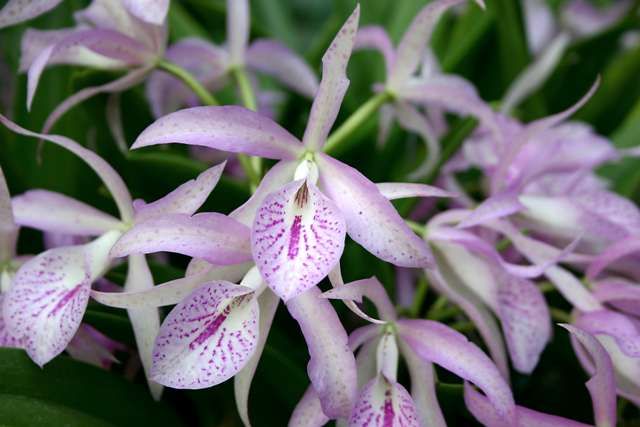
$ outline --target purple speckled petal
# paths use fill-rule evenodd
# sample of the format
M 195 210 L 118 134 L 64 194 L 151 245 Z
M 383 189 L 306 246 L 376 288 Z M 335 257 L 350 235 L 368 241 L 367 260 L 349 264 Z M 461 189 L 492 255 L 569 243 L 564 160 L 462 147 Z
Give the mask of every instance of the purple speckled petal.
M 44 190 L 32 190 L 12 198 L 12 205 L 16 215 L 16 221 L 19 225 L 33 228 L 47 232 L 52 232 L 64 234 L 87 236 L 98 235 L 110 230 L 122 228 L 122 224 L 115 218 L 84 203 L 62 194 Z
M 560 325 L 568 330 L 574 339 L 580 343 L 590 356 L 595 366 L 595 372 L 586 384 L 591 396 L 594 412 L 595 423 L 597 427 L 604 427 L 615 426 L 617 417 L 616 396 L 616 384 L 613 365 L 610 357 L 606 350 L 596 337 L 581 328 L 566 324 Z
M 12 288 L 6 294 L 3 308 L 5 324 L 11 335 L 22 342 L 29 355 L 38 365 L 42 366 L 64 350 L 79 326 L 88 302 L 91 283 L 108 265 L 108 251 L 120 234 L 116 232 L 110 232 L 87 245 L 65 247 L 49 250 L 26 262 L 15 275 Z
M 376 25 L 360 27 L 357 33 L 353 49 L 355 51 L 363 49 L 371 49 L 378 50 L 383 56 L 387 73 L 388 76 L 395 61 L 395 49 L 388 34 L 384 28 Z
M 249 30 L 250 12 L 248 0 L 227 0 L 226 4 L 227 8 L 227 42 L 230 55 L 231 64 L 242 66 L 245 60 L 245 54 L 249 37 Z
M 357 170 L 326 155 L 322 154 L 316 157 L 320 171 L 320 181 L 323 191 L 338 204 L 347 222 L 347 231 L 350 237 L 380 259 L 392 263 L 397 266 L 419 268 L 432 266 L 432 256 L 426 243 L 415 234 L 405 223 L 393 206 L 380 192 L 377 187 Z
M 13 336 L 9 331 L 6 326 L 4 319 L 3 312 L 4 308 L 4 302 L 5 296 L 2 294 L 0 294 L 0 347 L 22 348 L 23 346 L 21 342 L 22 340 Z
M 506 427 L 504 420 L 497 412 L 488 399 L 476 390 L 469 384 L 465 382 L 465 388 L 464 395 L 466 407 L 474 416 L 479 421 L 486 427 Z M 508 426 L 523 427 L 590 427 L 589 425 L 571 420 L 561 417 L 535 411 L 520 406 L 516 406 L 517 422 Z
M 533 282 L 507 274 L 502 278 L 498 293 L 498 315 L 501 321 L 508 350 L 515 369 L 520 373 L 530 374 L 536 366 L 540 356 L 550 339 L 552 331 L 550 313 L 546 302 L 539 288 Z
M 324 413 L 331 418 L 348 418 L 357 393 L 357 374 L 354 356 L 349 347 L 347 335 L 336 313 L 328 300 L 320 297 L 320 290 L 314 287 L 287 302 L 287 307 L 290 313 L 298 322 L 306 341 L 311 356 L 307 368 L 308 375 L 314 388 L 320 399 Z
M 62 147 L 76 155 L 88 164 L 102 180 L 114 198 L 120 212 L 122 221 L 130 221 L 133 217 L 133 211 L 131 197 L 125 184 L 117 173 L 107 162 L 92 151 L 81 146 L 73 140 L 62 136 L 41 134 L 29 131 L 8 120 L 6 117 L 0 114 L 0 122 L 12 131 L 22 135 L 46 140 Z
M 430 362 L 435 363 L 480 387 L 487 395 L 495 408 L 506 423 L 515 421 L 515 406 L 511 390 L 495 365 L 476 345 L 472 343 L 462 334 L 440 323 L 428 320 L 411 320 L 403 319 L 397 323 L 400 336 L 409 347 L 420 357 Z
M 404 387 L 398 383 L 390 381 L 381 374 L 368 383 L 363 389 L 354 407 L 348 423 L 349 427 L 360 427 L 364 426 L 377 427 L 420 427 L 415 405 L 411 397 Z
M 329 418 L 323 412 L 320 400 L 313 386 L 309 386 L 301 399 L 296 406 L 288 423 L 288 427 L 321 427 L 325 425 L 329 422 Z
M 248 66 L 263 73 L 270 75 L 286 86 L 299 93 L 310 98 L 314 97 L 318 89 L 318 81 L 316 76 L 304 59 L 281 43 L 274 40 L 260 39 L 253 42 L 247 52 L 247 60 Z
M 430 185 L 414 183 L 398 183 L 392 182 L 390 183 L 377 183 L 376 186 L 382 195 L 389 200 L 393 200 L 405 198 L 422 197 L 427 197 L 446 198 L 457 197 L 456 194 Z
M 197 389 L 210 387 L 227 380 L 237 373 L 250 359 L 256 347 L 258 339 L 258 320 L 259 310 L 257 301 L 251 289 L 230 283 L 220 281 L 206 284 L 200 287 L 171 311 L 163 323 L 155 343 L 153 354 L 152 378 L 163 385 L 180 389 Z
M 115 363 L 119 363 L 114 353 L 117 351 L 125 351 L 126 347 L 119 342 L 113 340 L 88 324 L 82 324 L 74 337 L 66 349 L 70 356 L 77 360 L 108 370 Z
M 574 324 L 589 333 L 595 335 L 607 335 L 613 338 L 622 352 L 630 357 L 636 358 L 640 358 L 640 324 L 633 321 L 631 317 L 609 310 L 599 310 L 585 313 L 579 316 Z
M 252 357 L 240 371 L 234 376 L 234 389 L 236 404 L 238 411 L 240 417 L 246 427 L 250 427 L 248 404 L 250 388 L 257 367 L 261 358 L 266 342 L 279 302 L 279 298 L 272 292 L 266 288 L 258 298 L 259 310 L 259 327 L 258 342 Z
M 316 151 L 322 148 L 337 116 L 349 83 L 346 73 L 347 64 L 352 52 L 359 20 L 360 11 L 359 4 L 339 31 L 325 53 L 322 59 L 323 66 L 321 82 L 313 103 L 303 140 L 305 146 L 310 149 Z
M 249 235 L 251 231 L 242 224 L 224 215 L 217 213 L 201 213 L 193 216 L 182 214 L 168 214 L 158 217 L 153 217 L 147 220 L 136 224 L 124 234 L 120 240 L 113 247 L 111 255 L 115 257 L 120 257 L 131 254 L 142 254 L 166 251 L 173 252 L 204 259 L 215 265 L 226 265 L 240 263 L 251 259 Z
M 334 202 L 326 197 L 312 184 L 306 181 L 295 181 L 268 196 L 257 212 L 251 235 L 251 243 L 254 259 L 262 276 L 273 291 L 285 301 L 301 293 L 320 282 L 338 262 L 343 251 L 346 232 L 345 222 Z
M 221 107 L 196 107 L 174 112 L 157 120 L 143 131 L 132 146 L 133 149 L 154 145 L 168 143 L 178 143 L 204 146 L 225 151 L 242 153 L 276 159 L 294 159 L 302 152 L 303 148 L 299 141 L 287 131 L 271 120 L 245 108 L 236 106 L 225 106 Z
M 170 0 L 123 0 L 124 5 L 130 13 L 145 22 L 155 25 L 163 25 L 169 9 Z
M 0 264 L 11 260 L 15 255 L 15 251 L 18 232 L 18 227 L 15 222 L 12 207 L 12 202 L 3 171 L 0 166 Z
M 223 162 L 203 172 L 195 179 L 189 181 L 181 185 L 167 195 L 156 201 L 148 204 L 141 200 L 134 200 L 135 218 L 136 222 L 140 222 L 155 216 L 167 214 L 184 214 L 193 215 L 202 205 L 206 200 L 217 184 L 223 172 L 226 162 Z
M 57 6 L 63 0 L 9 0 L 0 11 L 0 28 L 2 28 L 26 21 L 45 13 Z

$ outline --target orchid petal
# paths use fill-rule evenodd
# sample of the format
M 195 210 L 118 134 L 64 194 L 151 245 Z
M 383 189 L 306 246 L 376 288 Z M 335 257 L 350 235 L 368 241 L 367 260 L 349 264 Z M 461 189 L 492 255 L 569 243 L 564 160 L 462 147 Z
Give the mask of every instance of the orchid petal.
M 608 303 L 621 311 L 640 317 L 640 287 L 633 283 L 618 279 L 615 279 L 598 282 L 593 293 L 597 299 L 603 303 Z
M 426 116 L 408 103 L 400 101 L 396 103 L 397 109 L 396 113 L 399 122 L 402 127 L 409 131 L 417 133 L 424 142 L 426 149 L 426 158 L 422 165 L 408 175 L 409 180 L 418 180 L 427 176 L 432 172 L 440 159 L 441 152 L 438 138 L 435 131 L 430 124 Z
M 390 381 L 381 374 L 368 383 L 362 391 L 349 419 L 349 427 L 369 426 L 374 427 L 420 427 L 415 405 L 411 397 L 404 387 L 398 383 Z
M 6 326 L 3 314 L 4 308 L 4 301 L 5 295 L 0 294 L 0 347 L 19 348 L 23 348 L 22 340 L 13 336 Z M 5 273 L 3 270 L 2 274 L 4 280 Z
M 592 280 L 608 267 L 616 261 L 626 256 L 640 251 L 640 238 L 633 235 L 625 239 L 615 242 L 608 247 L 601 253 L 597 255 L 589 266 L 586 273 L 587 277 Z
M 249 36 L 249 27 L 250 13 L 248 0 L 227 0 L 227 33 L 228 47 L 230 54 L 231 63 L 234 65 L 244 65 L 245 53 Z
M 111 339 L 90 325 L 82 324 L 73 339 L 66 348 L 67 353 L 73 358 L 98 367 L 108 369 L 115 363 L 119 363 L 114 354 L 115 351 L 123 351 L 127 348 L 122 344 Z
M 514 192 L 504 192 L 490 197 L 473 210 L 469 216 L 461 221 L 458 225 L 459 228 L 469 228 L 487 222 L 491 220 L 509 216 L 525 208 L 519 200 L 518 195 Z
M 566 324 L 560 325 L 568 330 L 577 341 L 584 347 L 591 357 L 595 365 L 595 374 L 587 381 L 586 385 L 590 393 L 594 410 L 594 414 L 596 427 L 604 427 L 615 426 L 617 417 L 616 396 L 615 389 L 616 385 L 612 361 L 603 345 L 592 335 L 586 331 L 577 327 Z
M 222 107 L 196 107 L 174 112 L 157 120 L 143 131 L 132 145 L 132 149 L 167 143 L 178 143 L 204 146 L 225 151 L 241 153 L 276 159 L 292 159 L 297 157 L 303 149 L 298 140 L 287 131 L 271 120 L 252 111 L 239 106 L 224 106 Z
M 189 216 L 185 214 L 167 214 L 160 217 L 153 217 L 147 220 L 136 224 L 124 234 L 114 246 L 111 253 L 115 258 L 135 253 L 142 254 L 165 251 L 179 253 L 190 256 L 204 259 L 215 265 L 226 265 L 240 263 L 251 259 L 249 244 L 249 228 L 226 216 L 218 213 L 201 213 L 193 216 Z
M 309 98 L 313 98 L 318 90 L 318 81 L 316 76 L 309 66 L 301 57 L 281 43 L 273 40 L 261 39 L 253 42 L 247 52 L 247 60 L 248 66 L 263 73 L 270 75 L 286 86 L 303 95 Z
M 365 313 L 356 303 L 357 302 L 362 303 L 362 295 L 358 295 L 345 286 L 339 262 L 334 269 L 329 273 L 328 277 L 331 284 L 337 291 L 337 295 L 334 295 L 336 299 L 341 299 L 347 308 L 349 308 L 354 314 L 368 322 L 375 324 L 386 324 L 386 322 L 372 317 Z M 327 296 L 323 293 L 320 297 L 327 298 Z M 354 302 L 354 298 L 358 300 Z
M 360 327 L 351 332 L 349 336 L 349 348 L 354 352 L 359 348 L 364 345 L 368 342 L 375 340 L 382 332 L 380 325 L 372 324 Z
M 469 384 L 465 383 L 464 397 L 467 409 L 472 413 L 475 418 L 487 427 L 505 427 L 504 419 L 500 416 L 487 398 L 478 392 Z M 516 407 L 517 421 L 513 426 L 518 427 L 589 427 L 589 425 L 564 418 L 535 411 L 519 406 Z
M 3 171 L 0 166 L 0 264 L 11 260 L 15 255 L 15 251 L 18 233 L 18 227 L 16 224 L 12 208 L 12 202 Z
M 297 162 L 291 161 L 280 161 L 273 166 L 264 176 L 255 192 L 249 199 L 249 200 L 232 212 L 229 216 L 248 226 L 252 226 L 257 211 L 263 204 L 266 197 L 273 192 L 278 190 L 293 179 L 295 171 L 297 167 Z
M 329 420 L 322 410 L 321 402 L 313 386 L 309 386 L 301 399 L 296 406 L 288 423 L 288 427 L 323 427 Z
M 88 302 L 91 283 L 108 265 L 108 250 L 119 236 L 119 232 L 112 231 L 107 233 L 90 244 L 58 248 L 46 251 L 25 263 L 15 275 L 12 287 L 6 295 L 3 309 L 6 326 L 12 335 L 22 342 L 30 357 L 40 366 L 48 362 L 64 350 L 73 337 L 81 321 Z
M 399 346 L 403 357 L 407 365 L 411 382 L 411 395 L 416 407 L 417 416 L 421 426 L 438 427 L 446 427 L 446 423 L 439 404 L 437 398 L 435 386 L 435 372 L 432 364 L 421 359 L 409 346 L 404 343 L 402 339 L 399 339 Z
M 133 217 L 132 203 L 130 194 L 121 178 L 117 173 L 107 162 L 92 151 L 81 146 L 71 139 L 62 136 L 41 134 L 32 132 L 25 129 L 12 122 L 2 115 L 0 115 L 0 122 L 12 131 L 22 135 L 47 140 L 68 150 L 80 158 L 90 166 L 102 180 L 112 195 L 118 207 L 122 221 L 130 221 Z
M 159 400 L 162 392 L 163 387 L 158 383 L 151 379 L 152 374 L 153 350 L 154 342 L 160 330 L 160 314 L 157 307 L 152 307 L 138 308 L 129 308 L 128 313 L 132 326 L 140 358 L 150 391 L 155 400 Z M 128 258 L 129 264 L 129 268 L 124 288 L 125 292 L 142 292 L 154 290 L 154 281 L 144 256 L 140 255 L 132 255 Z
M 92 290 L 91 297 L 102 304 L 113 307 L 131 309 L 152 308 L 177 304 L 184 299 L 192 292 L 200 286 L 210 281 L 220 281 L 237 282 L 244 276 L 251 267 L 251 263 L 245 263 L 227 266 L 213 267 L 209 270 L 201 273 L 188 276 L 157 285 L 149 289 L 134 290 L 127 292 L 107 292 Z
M 312 384 L 320 399 L 324 413 L 331 418 L 347 418 L 349 414 L 357 393 L 357 378 L 355 360 L 353 354 L 349 348 L 347 335 L 338 317 L 330 303 L 326 299 L 320 298 L 320 289 L 312 288 L 287 302 L 287 307 L 289 311 L 299 324 L 308 346 L 310 355 L 307 371 Z
M 0 11 L 0 28 L 3 28 L 29 20 L 47 12 L 56 7 L 63 0 L 9 0 Z
M 415 183 L 377 183 L 376 185 L 380 193 L 388 200 L 394 200 L 406 198 L 423 197 L 449 198 L 458 196 L 456 194 L 430 185 Z
M 539 288 L 533 283 L 527 280 L 506 274 L 498 291 L 498 314 L 502 324 L 509 353 L 515 369 L 519 372 L 529 374 L 533 371 L 537 364 L 540 356 L 546 345 L 550 340 L 552 331 L 550 313 L 546 302 Z
M 199 175 L 196 179 L 188 181 L 177 188 L 167 195 L 156 201 L 148 204 L 140 200 L 134 201 L 135 215 L 136 222 L 141 222 L 155 216 L 159 216 L 167 214 L 184 214 L 193 215 L 202 205 L 206 200 L 217 184 L 223 172 L 226 162 L 220 164 L 210 168 Z
M 381 331 L 376 330 L 376 333 L 370 339 L 363 343 L 356 356 L 356 360 L 358 381 L 358 389 L 360 390 L 372 379 L 376 377 L 378 373 L 377 358 L 378 347 L 380 342 L 380 337 Z M 352 350 L 353 348 L 352 341 L 351 340 L 353 333 L 350 336 L 350 343 Z
M 259 310 L 259 325 L 258 342 L 255 350 L 251 358 L 244 367 L 234 376 L 234 388 L 236 404 L 241 419 L 246 427 L 251 427 L 249 419 L 248 405 L 249 393 L 252 381 L 266 343 L 267 337 L 273 321 L 279 302 L 278 297 L 267 288 L 258 298 Z
M 373 302 L 381 317 L 388 321 L 395 319 L 395 310 L 384 288 L 375 276 L 368 278 L 355 281 L 337 286 L 321 295 L 324 298 L 345 300 L 361 303 L 364 296 Z
M 395 52 L 393 44 L 388 34 L 384 28 L 376 25 L 360 27 L 357 33 L 353 49 L 355 51 L 363 49 L 374 49 L 379 51 L 383 56 L 387 73 L 388 76 L 395 61 Z
M 478 386 L 486 393 L 493 405 L 506 422 L 515 420 L 515 406 L 511 392 L 508 385 L 493 362 L 474 344 L 468 341 L 465 336 L 450 328 L 437 322 L 426 320 L 411 320 L 403 319 L 397 322 L 399 334 L 406 343 L 420 357 L 428 361 L 435 363 Z
M 122 223 L 115 218 L 84 203 L 62 194 L 44 190 L 31 190 L 13 198 L 11 203 L 16 214 L 16 220 L 18 224 L 47 232 L 51 232 L 74 235 L 89 236 L 102 234 L 107 231 L 122 228 Z
M 118 148 L 123 154 L 127 154 L 129 149 L 124 131 L 120 101 L 120 93 L 113 93 L 108 96 L 105 111 L 106 119 L 108 128 Z
M 320 282 L 331 270 L 339 260 L 344 248 L 346 225 L 333 201 L 327 198 L 312 184 L 306 181 L 296 181 L 285 186 L 279 191 L 268 196 L 257 212 L 251 235 L 252 250 L 255 261 L 261 274 L 271 289 L 285 301 L 301 293 Z
M 627 316 L 613 311 L 605 310 L 583 313 L 575 322 L 576 325 L 587 332 L 594 335 L 604 334 L 612 337 L 622 352 L 630 357 L 636 358 L 640 358 L 640 330 L 636 324 Z
M 428 267 L 432 264 L 432 256 L 425 242 L 412 232 L 390 202 L 383 196 L 375 185 L 355 169 L 321 153 L 317 159 L 320 170 L 320 181 L 324 192 L 332 199 L 340 204 L 340 209 L 346 220 L 348 233 L 351 238 L 377 257 L 398 266 L 419 268 Z
M 314 100 L 303 139 L 303 143 L 308 149 L 316 151 L 320 150 L 324 144 L 331 128 L 336 120 L 344 96 L 349 85 L 349 81 L 346 75 L 346 68 L 353 48 L 360 15 L 360 9 L 358 4 L 354 11 L 343 25 L 326 51 L 322 59 L 323 68 L 322 73 L 322 79 Z
M 200 287 L 171 311 L 163 323 L 155 343 L 153 354 L 152 378 L 162 384 L 179 389 L 198 389 L 212 386 L 227 380 L 241 370 L 251 357 L 256 347 L 258 339 L 258 304 L 251 289 L 227 282 L 220 281 L 206 284 Z
M 145 22 L 155 25 L 162 25 L 166 18 L 169 7 L 169 0 L 123 0 L 124 5 L 130 13 Z

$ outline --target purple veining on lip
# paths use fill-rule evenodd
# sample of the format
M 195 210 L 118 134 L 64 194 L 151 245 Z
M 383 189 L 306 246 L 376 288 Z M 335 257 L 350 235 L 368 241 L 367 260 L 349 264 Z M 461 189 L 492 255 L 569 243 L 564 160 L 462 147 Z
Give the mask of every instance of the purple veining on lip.
M 353 409 L 349 422 L 349 427 L 420 427 L 414 402 L 409 394 L 403 386 L 397 383 L 388 381 L 384 376 L 378 376 L 365 385 Z
M 62 297 L 51 311 L 48 316 L 50 317 L 54 316 L 67 304 L 75 297 L 77 293 L 81 291 L 83 287 L 87 286 L 83 284 L 77 284 L 72 290 L 68 292 Z
M 288 258 L 292 260 L 296 258 L 298 254 L 300 237 L 301 224 L 302 218 L 300 215 L 296 215 L 292 224 L 290 232 L 289 244 L 288 253 Z
M 393 427 L 393 422 L 395 415 L 391 398 L 391 390 L 387 390 L 385 393 L 385 399 L 383 411 L 384 415 L 383 423 L 383 427 Z

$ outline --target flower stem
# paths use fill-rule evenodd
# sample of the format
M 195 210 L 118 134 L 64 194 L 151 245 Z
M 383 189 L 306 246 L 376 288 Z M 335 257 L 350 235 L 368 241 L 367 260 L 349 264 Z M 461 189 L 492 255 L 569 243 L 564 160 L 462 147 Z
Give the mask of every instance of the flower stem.
M 158 68 L 178 78 L 193 91 L 204 105 L 213 106 L 219 105 L 218 101 L 214 97 L 193 75 L 183 68 L 166 60 L 160 60 L 158 63 Z
M 384 91 L 375 95 L 362 105 L 335 131 L 330 135 L 324 147 L 326 153 L 330 154 L 343 142 L 347 139 L 384 104 L 392 100 L 394 95 L 389 92 Z
M 248 109 L 253 111 L 257 111 L 257 104 L 256 97 L 244 67 L 238 66 L 232 68 L 230 71 L 234 79 L 239 90 L 243 105 Z M 262 165 L 260 157 L 250 157 L 239 153 L 238 159 L 250 182 L 252 193 L 256 188 L 260 181 Z

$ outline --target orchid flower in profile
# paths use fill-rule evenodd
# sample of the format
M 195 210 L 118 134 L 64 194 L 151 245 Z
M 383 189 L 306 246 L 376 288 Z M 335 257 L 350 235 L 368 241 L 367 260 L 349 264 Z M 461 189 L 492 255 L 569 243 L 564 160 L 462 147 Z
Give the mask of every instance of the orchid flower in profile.
M 361 303 L 364 297 L 373 302 L 380 317 L 386 322 L 381 325 L 367 325 L 352 332 L 349 338 L 349 345 L 353 351 L 357 351 L 359 395 L 348 419 L 348 426 L 446 426 L 435 393 L 435 374 L 432 363 L 437 364 L 479 387 L 488 397 L 494 411 L 500 415 L 504 425 L 511 425 L 514 419 L 515 407 L 510 388 L 496 366 L 476 345 L 471 343 L 461 334 L 437 322 L 427 320 L 398 318 L 393 306 L 380 282 L 373 277 L 345 284 L 340 282 L 322 297 Z M 328 420 L 319 410 L 318 397 L 310 387 L 293 413 L 289 426 L 294 427 L 323 426 Z M 398 382 L 396 375 L 400 356 L 404 357 L 412 383 L 411 394 Z
M 354 49 L 375 49 L 383 55 L 386 71 L 386 81 L 381 90 L 381 96 L 386 96 L 385 102 L 393 100 L 393 104 L 383 105 L 380 120 L 380 140 L 386 139 L 389 130 L 395 118 L 405 130 L 417 133 L 426 144 L 427 160 L 410 175 L 410 179 L 418 179 L 430 173 L 438 162 L 440 156 L 439 137 L 443 132 L 446 125 L 443 115 L 443 111 L 475 116 L 488 126 L 496 127 L 490 107 L 484 103 L 471 83 L 461 77 L 442 73 L 436 58 L 428 47 L 432 33 L 439 19 L 448 9 L 466 2 L 466 0 L 438 0 L 429 3 L 416 15 L 395 49 L 384 28 L 376 26 L 363 27 L 358 32 Z M 484 8 L 484 2 L 476 0 L 477 5 Z
M 251 72 L 263 73 L 272 77 L 286 87 L 308 98 L 313 98 L 319 88 L 315 74 L 302 58 L 278 41 L 270 39 L 259 39 L 248 45 L 250 26 L 249 0 L 227 0 L 227 41 L 225 45 L 219 46 L 198 38 L 186 38 L 168 47 L 165 58 L 189 71 L 207 87 L 214 90 L 223 86 L 234 69 L 241 68 Z M 157 70 L 150 77 L 146 86 L 146 91 L 154 116 L 158 118 L 183 107 L 197 105 L 198 99 L 185 85 L 174 77 Z M 267 104 L 268 98 L 258 93 L 258 106 Z
M 175 112 L 156 121 L 139 136 L 132 149 L 172 142 L 202 146 L 280 160 L 264 177 L 253 197 L 239 209 L 238 216 L 256 215 L 251 230 L 251 246 L 254 261 L 267 284 L 285 302 L 319 283 L 336 265 L 342 253 L 346 234 L 380 259 L 400 266 L 421 268 L 430 266 L 431 256 L 426 245 L 410 229 L 377 187 L 357 170 L 321 152 L 331 127 L 335 120 L 349 82 L 346 76 L 346 67 L 353 45 L 358 23 L 359 11 L 357 7 L 329 47 L 323 58 L 322 80 L 312 107 L 303 143 L 271 120 L 242 107 L 197 107 Z
M 20 71 L 27 72 L 28 79 L 27 96 L 27 108 L 31 107 L 41 75 L 47 66 L 63 64 L 83 66 L 103 70 L 126 71 L 124 75 L 108 83 L 83 89 L 64 100 L 49 116 L 43 127 L 43 133 L 48 133 L 60 117 L 77 104 L 97 94 L 121 92 L 143 81 L 163 56 L 166 43 L 167 32 L 164 20 L 169 0 L 148 2 L 117 0 L 94 0 L 87 8 L 75 13 L 75 27 L 56 30 L 44 30 L 28 29 L 23 36 L 20 66 Z M 110 109 L 118 109 L 117 103 L 111 103 Z M 29 5 L 36 3 L 29 1 Z

